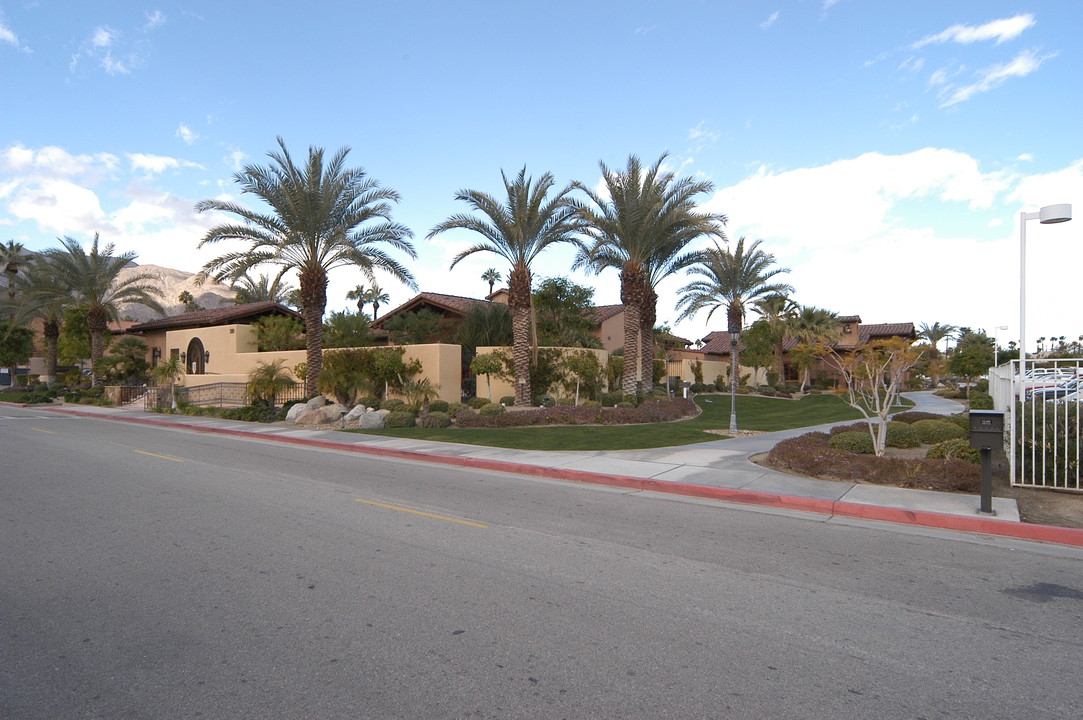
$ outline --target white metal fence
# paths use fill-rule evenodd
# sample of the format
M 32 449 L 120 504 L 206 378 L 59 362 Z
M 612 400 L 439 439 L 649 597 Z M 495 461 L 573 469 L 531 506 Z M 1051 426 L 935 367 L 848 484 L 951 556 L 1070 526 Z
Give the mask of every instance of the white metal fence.
M 1019 486 L 1083 491 L 1080 472 L 1081 448 L 1080 436 L 1083 404 L 1080 400 L 1083 384 L 1079 388 L 1063 387 L 1064 383 L 1080 376 L 1083 371 L 1083 359 L 1030 359 L 1013 362 L 990 371 L 990 393 L 993 397 L 995 409 L 1006 412 L 1011 484 Z

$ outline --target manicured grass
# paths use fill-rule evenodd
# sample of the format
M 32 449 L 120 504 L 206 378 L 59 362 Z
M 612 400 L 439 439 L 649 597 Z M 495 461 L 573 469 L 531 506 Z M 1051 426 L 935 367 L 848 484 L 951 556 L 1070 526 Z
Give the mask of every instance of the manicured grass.
M 434 429 L 414 428 L 349 431 L 377 435 L 527 450 L 618 450 L 677 446 L 723 439 L 717 435 L 703 432 L 728 428 L 730 407 L 728 394 L 698 396 L 695 401 L 704 411 L 694 419 L 668 423 L 618 426 L 572 426 L 489 429 L 485 428 L 456 428 Z M 859 419 L 860 414 L 837 397 L 829 395 L 811 395 L 797 401 L 751 396 L 737 396 L 738 425 L 741 429 L 771 431 Z

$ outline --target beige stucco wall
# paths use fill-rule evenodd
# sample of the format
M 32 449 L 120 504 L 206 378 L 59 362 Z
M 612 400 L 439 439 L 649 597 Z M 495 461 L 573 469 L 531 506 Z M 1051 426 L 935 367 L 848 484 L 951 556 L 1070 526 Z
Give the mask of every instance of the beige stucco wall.
M 597 336 L 601 343 L 603 348 L 610 353 L 619 348 L 622 348 L 624 343 L 624 313 L 620 312 L 614 316 L 609 318 L 602 322 L 598 329 Z
M 728 380 L 730 363 L 726 361 L 703 360 L 702 374 L 704 383 L 713 383 L 720 374 Z M 685 358 L 668 363 L 668 371 L 670 375 L 681 377 L 681 381 L 695 382 L 695 377 L 692 367 L 694 359 Z M 739 376 L 750 375 L 749 383 L 753 385 L 764 384 L 766 380 L 766 371 L 762 369 L 757 369 L 741 365 L 739 369 Z

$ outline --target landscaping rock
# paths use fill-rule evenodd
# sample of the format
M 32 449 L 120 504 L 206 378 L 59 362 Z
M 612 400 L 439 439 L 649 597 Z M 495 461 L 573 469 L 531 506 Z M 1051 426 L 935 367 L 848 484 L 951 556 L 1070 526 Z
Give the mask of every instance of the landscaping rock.
M 338 403 L 333 403 L 320 408 L 320 410 L 325 418 L 324 423 L 341 423 L 343 416 L 348 410 L 345 406 Z
M 292 423 L 297 421 L 300 416 L 309 409 L 306 404 L 298 403 L 292 406 L 291 406 L 286 415 L 285 420 Z
M 299 426 L 316 426 L 326 424 L 326 419 L 324 413 L 319 409 L 307 409 L 298 416 L 293 422 Z
M 359 429 L 374 429 L 383 428 L 386 416 L 390 414 L 390 410 L 382 409 L 380 410 L 366 412 L 360 415 L 357 419 Z
M 345 422 L 349 424 L 357 421 L 359 417 L 369 411 L 369 408 L 363 405 L 358 405 L 351 409 L 345 417 Z
M 315 410 L 321 408 L 327 404 L 328 402 L 326 398 L 322 396 L 317 396 L 312 398 L 305 403 L 304 407 L 311 410 Z

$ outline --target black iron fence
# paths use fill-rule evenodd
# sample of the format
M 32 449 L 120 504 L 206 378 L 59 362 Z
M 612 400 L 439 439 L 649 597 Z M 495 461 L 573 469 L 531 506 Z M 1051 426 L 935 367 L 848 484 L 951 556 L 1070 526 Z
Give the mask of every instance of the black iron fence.
M 203 407 L 234 408 L 250 405 L 251 400 L 246 383 L 236 383 L 222 382 L 189 387 L 176 387 L 176 398 L 178 405 L 189 405 Z M 146 387 L 144 406 L 146 410 L 171 407 L 170 386 Z M 298 401 L 305 398 L 303 385 L 298 383 L 292 387 L 279 390 L 275 395 L 274 404 L 279 405 L 292 401 Z

